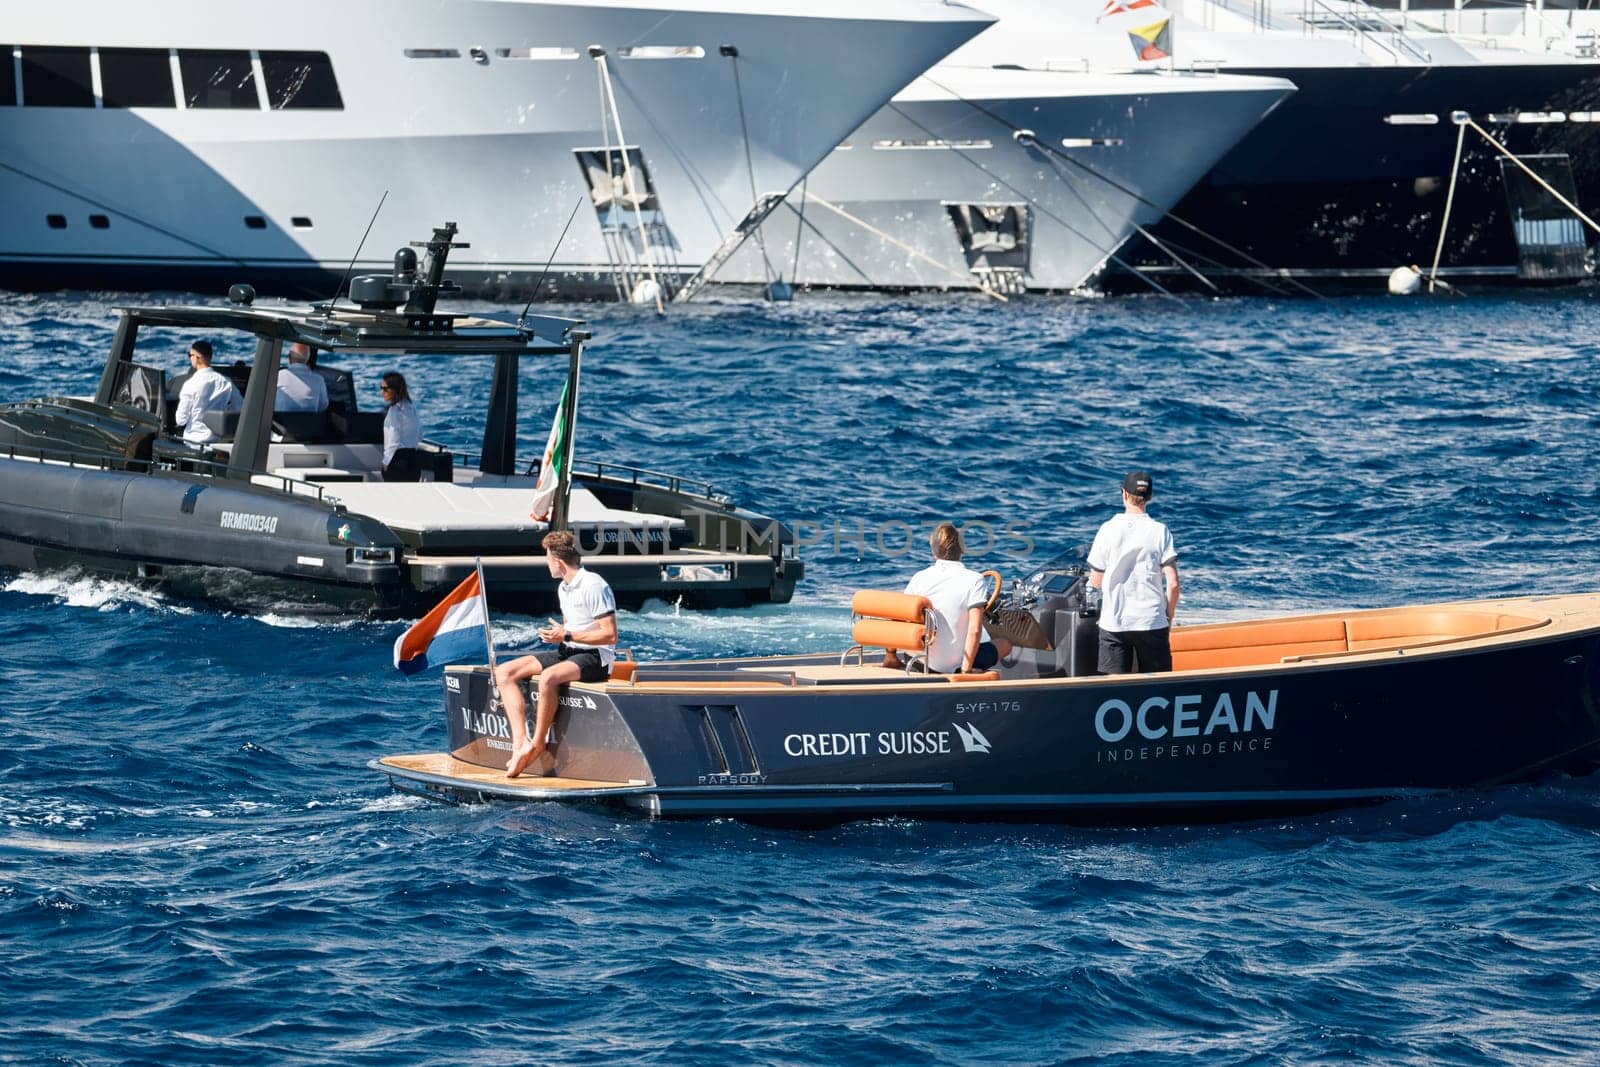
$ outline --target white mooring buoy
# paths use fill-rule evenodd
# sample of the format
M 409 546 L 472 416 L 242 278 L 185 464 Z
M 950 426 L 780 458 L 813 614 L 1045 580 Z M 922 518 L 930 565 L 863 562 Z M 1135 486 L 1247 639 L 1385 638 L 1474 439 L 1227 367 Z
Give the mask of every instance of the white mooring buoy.
M 1423 279 L 1420 271 L 1417 267 L 1408 265 L 1395 268 L 1388 277 L 1388 292 L 1393 295 L 1413 295 L 1421 289 Z
M 630 296 L 631 303 L 635 305 L 644 305 L 657 303 L 662 295 L 661 287 L 657 282 L 648 278 L 639 281 Z

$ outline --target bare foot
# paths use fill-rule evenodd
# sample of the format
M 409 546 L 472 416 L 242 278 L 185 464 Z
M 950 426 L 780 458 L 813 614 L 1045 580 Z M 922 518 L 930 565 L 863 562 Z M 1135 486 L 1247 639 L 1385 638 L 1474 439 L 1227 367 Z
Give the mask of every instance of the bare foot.
M 543 750 L 543 746 L 537 746 L 530 741 L 524 745 L 514 749 L 507 766 L 506 774 L 507 778 L 517 778 L 527 767 Z

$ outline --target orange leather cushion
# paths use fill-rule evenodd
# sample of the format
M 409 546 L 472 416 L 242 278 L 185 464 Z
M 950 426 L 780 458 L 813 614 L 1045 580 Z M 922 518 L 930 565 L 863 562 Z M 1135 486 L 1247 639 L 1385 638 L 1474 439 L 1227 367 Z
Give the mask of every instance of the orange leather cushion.
M 875 618 L 864 618 L 856 621 L 852 631 L 852 638 L 857 645 L 919 652 L 924 649 L 927 636 L 926 627 L 920 624 Z
M 924 613 L 932 606 L 926 597 L 897 592 L 873 590 L 860 590 L 853 595 L 851 606 L 852 612 L 856 615 L 921 624 L 924 619 Z

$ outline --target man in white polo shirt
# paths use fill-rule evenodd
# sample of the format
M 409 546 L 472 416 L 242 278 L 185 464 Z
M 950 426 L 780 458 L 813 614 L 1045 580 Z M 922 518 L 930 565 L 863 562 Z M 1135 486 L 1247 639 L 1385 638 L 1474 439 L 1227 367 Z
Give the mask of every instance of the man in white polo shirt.
M 558 688 L 573 681 L 596 682 L 608 680 L 617 642 L 616 609 L 613 591 L 601 576 L 584 568 L 574 535 L 568 531 L 552 531 L 542 539 L 550 575 L 561 583 L 557 589 L 563 621 L 548 620 L 538 633 L 543 641 L 558 646 L 498 665 L 496 681 L 512 732 L 513 750 L 507 766 L 507 778 L 515 778 L 545 753 L 548 734 L 556 715 Z M 526 704 L 520 683 L 531 677 L 538 677 L 537 712 L 533 730 L 526 729 Z
M 931 547 L 935 562 L 911 577 L 905 589 L 905 593 L 928 597 L 935 615 L 935 636 L 928 653 L 928 669 L 935 673 L 966 673 L 988 670 L 1011 651 L 1011 643 L 1002 638 L 983 642 L 983 611 L 989 597 L 988 583 L 980 573 L 970 570 L 961 563 L 963 548 L 959 532 L 953 524 L 941 523 L 931 534 Z M 899 666 L 899 659 L 889 652 L 885 659 L 885 666 Z
M 1145 513 L 1153 492 L 1153 481 L 1148 473 L 1138 470 L 1127 475 L 1122 486 L 1123 513 L 1105 522 L 1097 533 L 1088 556 L 1091 586 L 1102 590 L 1098 667 L 1102 674 L 1170 672 L 1171 668 L 1170 628 L 1179 598 L 1178 554 L 1168 528 Z

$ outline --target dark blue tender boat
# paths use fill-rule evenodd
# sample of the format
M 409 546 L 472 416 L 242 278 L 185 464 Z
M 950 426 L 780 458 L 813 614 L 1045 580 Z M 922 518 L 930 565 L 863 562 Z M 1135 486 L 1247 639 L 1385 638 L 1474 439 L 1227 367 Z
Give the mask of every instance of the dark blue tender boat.
M 1091 675 L 1095 630 L 1077 574 L 1044 571 L 1032 577 L 1003 625 L 1033 646 L 1000 671 L 953 678 L 884 668 L 874 653 L 619 665 L 609 683 L 568 687 L 553 727 L 553 776 L 510 780 L 503 775 L 510 736 L 486 667 L 451 668 L 444 677 L 449 751 L 373 761 L 397 789 L 440 799 L 608 802 L 654 815 L 728 815 L 764 818 L 837 818 L 888 814 L 1131 823 L 1258 817 L 1586 772 L 1600 763 L 1600 710 L 1596 703 L 1600 640 L 1600 594 L 1516 598 L 1185 626 L 1173 630 L 1175 669 L 1170 675 Z M 917 643 L 892 627 L 917 625 L 913 614 L 857 621 L 857 638 L 901 648 Z

